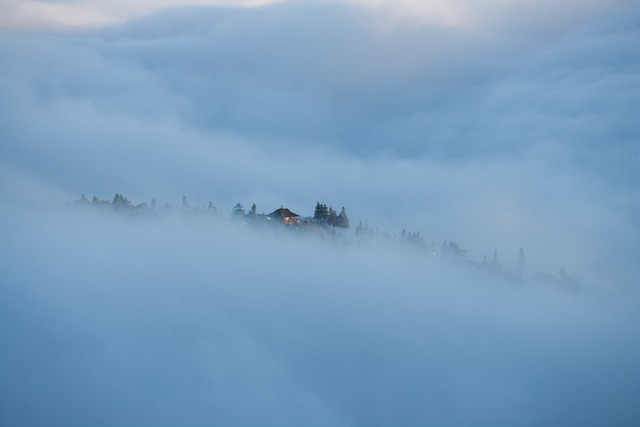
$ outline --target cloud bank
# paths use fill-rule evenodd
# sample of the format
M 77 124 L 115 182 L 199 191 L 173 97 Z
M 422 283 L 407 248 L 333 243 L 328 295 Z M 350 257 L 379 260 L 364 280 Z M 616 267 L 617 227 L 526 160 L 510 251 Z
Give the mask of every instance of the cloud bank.
M 187 6 L 136 13 L 114 25 L 58 30 L 6 25 L 0 34 L 0 201 L 2 216 L 0 325 L 2 377 L 0 412 L 8 424 L 113 424 L 410 425 L 636 425 L 638 420 L 636 313 L 640 218 L 638 2 L 538 3 L 485 2 L 479 11 L 466 2 L 432 3 L 417 12 L 418 2 L 285 2 L 256 8 Z M 212 202 L 228 214 L 237 201 L 268 212 L 282 205 L 310 216 L 317 201 L 347 207 L 353 225 L 364 219 L 385 231 L 420 230 L 428 241 L 457 240 L 475 261 L 497 249 L 504 266 L 514 266 L 519 248 L 524 246 L 531 271 L 557 272 L 561 265 L 580 277 L 584 292 L 576 296 L 550 290 L 514 290 L 451 268 L 375 249 L 338 249 L 318 243 L 255 235 L 217 223 L 194 223 L 177 218 L 138 222 L 66 210 L 59 206 L 84 194 L 109 199 L 117 192 L 139 201 L 179 204 L 183 193 L 195 204 Z
M 198 201 L 213 200 L 220 206 L 254 202 L 268 210 L 285 203 L 303 213 L 321 199 L 350 209 L 355 219 L 367 220 L 397 233 L 401 228 L 420 229 L 431 240 L 455 239 L 468 247 L 476 259 L 495 248 L 514 255 L 524 245 L 545 270 L 556 271 L 561 262 L 602 282 L 614 269 L 629 286 L 637 273 L 633 260 L 638 252 L 638 56 L 636 48 L 638 8 L 635 3 L 599 4 L 598 10 L 551 27 L 547 20 L 534 14 L 527 30 L 512 29 L 528 8 L 505 7 L 489 14 L 496 23 L 488 29 L 468 31 L 435 24 L 396 26 L 381 32 L 379 10 L 342 4 L 294 2 L 256 9 L 202 8 L 171 9 L 107 29 L 46 35 L 5 32 L 2 38 L 2 155 L 8 193 L 29 193 L 20 187 L 25 175 L 59 189 L 58 197 L 68 200 L 84 193 L 107 197 L 118 191 L 139 200 L 154 197 L 176 201 L 183 193 Z M 540 5 L 539 13 L 564 13 Z
M 637 335 L 637 295 L 597 297 L 591 294 L 574 294 L 551 288 L 515 288 L 467 274 L 457 268 L 394 252 L 340 246 L 282 235 L 278 238 L 217 222 L 188 220 L 178 217 L 130 218 L 60 207 L 41 212 L 19 208 L 2 212 L 3 297 L 0 304 L 2 422 L 11 425 L 164 425 L 390 425 L 603 425 L 633 426 L 637 421 L 640 342 Z

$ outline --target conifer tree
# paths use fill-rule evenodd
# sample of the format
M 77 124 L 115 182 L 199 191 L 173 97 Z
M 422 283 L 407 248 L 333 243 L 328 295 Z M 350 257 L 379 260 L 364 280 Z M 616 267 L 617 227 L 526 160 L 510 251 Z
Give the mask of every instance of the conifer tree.
M 520 279 L 526 279 L 527 269 L 524 251 L 522 247 L 521 247 L 519 251 L 518 262 L 517 260 L 516 269 L 517 274 Z
M 322 204 L 321 211 L 322 222 L 327 223 L 329 222 L 329 210 L 326 204 Z
M 118 193 L 116 193 L 112 202 L 112 206 L 117 209 L 126 208 L 131 208 L 132 204 L 127 198 L 122 195 Z
M 237 203 L 233 208 L 232 212 L 232 216 L 237 218 L 240 217 L 244 216 L 244 211 L 243 206 L 241 203 Z
M 314 212 L 313 220 L 320 221 L 322 220 L 322 207 L 320 203 L 318 201 L 317 203 Z
M 74 200 L 74 204 L 89 204 L 89 200 L 86 197 L 84 193 L 81 196 L 81 198 L 75 201 Z
M 335 210 L 331 207 L 330 206 L 328 213 L 327 221 L 329 225 L 334 226 L 336 226 L 337 222 L 337 214 Z
M 350 227 L 348 217 L 346 213 L 345 207 L 342 207 L 341 211 L 337 218 L 337 222 L 336 226 L 340 228 L 346 229 Z
M 497 250 L 495 248 L 494 250 L 494 254 L 493 259 L 491 264 L 491 268 L 495 270 L 499 270 L 501 267 L 501 266 L 498 260 Z

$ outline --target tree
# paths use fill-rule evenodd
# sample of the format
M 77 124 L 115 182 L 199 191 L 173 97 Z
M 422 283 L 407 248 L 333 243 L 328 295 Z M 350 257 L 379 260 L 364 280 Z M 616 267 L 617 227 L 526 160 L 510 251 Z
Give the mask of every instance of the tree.
M 243 206 L 241 203 L 237 203 L 233 208 L 232 212 L 232 216 L 238 218 L 236 217 L 240 217 L 244 216 L 244 211 Z
M 74 204 L 81 205 L 79 204 L 85 205 L 89 204 L 89 200 L 86 197 L 84 193 L 81 196 L 81 198 L 75 201 L 74 200 Z
M 119 209 L 126 208 L 130 208 L 132 207 L 132 203 L 124 196 L 118 193 L 116 193 L 111 204 L 114 208 Z
M 320 203 L 318 201 L 317 203 L 314 212 L 313 220 L 320 221 L 322 220 L 322 207 Z
M 498 250 L 494 249 L 494 253 L 493 258 L 491 265 L 491 268 L 495 270 L 499 270 L 501 267 L 500 262 L 499 264 L 497 251 Z
M 314 211 L 314 215 L 313 219 L 318 222 L 325 223 L 330 223 L 330 211 L 326 204 L 321 204 L 318 202 Z
M 524 280 L 525 278 L 526 280 L 527 269 L 524 251 L 522 247 L 521 247 L 519 251 L 518 262 L 517 260 L 516 268 L 516 272 L 519 278 Z
M 564 266 L 561 266 L 560 271 L 559 269 L 560 283 L 567 289 L 576 291 L 580 289 L 580 284 L 578 278 L 575 276 L 568 274 Z
M 341 211 L 337 218 L 336 222 L 336 226 L 340 228 L 346 229 L 350 227 L 348 217 L 346 213 L 345 207 L 342 207 Z
M 561 282 L 564 283 L 568 283 L 569 281 L 569 275 L 568 275 L 564 266 L 561 266 L 560 270 L 559 271 L 559 277 Z
M 250 212 L 253 217 L 254 215 L 255 217 L 256 213 L 257 208 L 255 203 L 253 203 L 251 207 L 251 211 Z
M 186 195 L 182 195 L 182 208 L 184 209 L 188 209 L 189 207 L 188 199 L 187 199 Z
M 335 210 L 331 207 L 330 206 L 328 213 L 326 221 L 330 225 L 335 227 L 337 222 L 337 214 Z

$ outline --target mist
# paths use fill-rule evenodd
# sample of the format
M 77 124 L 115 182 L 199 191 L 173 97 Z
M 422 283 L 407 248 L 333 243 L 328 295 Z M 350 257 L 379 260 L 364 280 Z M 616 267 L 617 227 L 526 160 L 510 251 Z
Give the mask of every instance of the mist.
M 0 22 L 0 395 L 0 424 L 7 425 L 606 425 L 633 426 L 640 422 L 639 321 L 640 189 L 638 3 L 633 1 L 522 5 L 487 2 L 482 10 L 463 2 L 419 8 L 418 2 L 288 2 L 247 7 L 178 5 L 156 10 L 143 3 L 127 19 L 47 25 L 43 18 Z M 266 213 L 283 206 L 310 218 L 317 201 L 347 210 L 352 227 L 336 238 L 294 233 L 287 229 L 259 230 L 230 218 L 236 202 Z M 496 252 L 505 271 L 515 271 L 519 248 L 524 248 L 529 272 L 554 277 L 562 267 L 580 282 L 579 288 L 517 282 L 473 268 Z M 164 215 L 128 215 L 108 209 L 86 209 L 72 203 L 83 195 L 111 200 L 117 192 L 137 203 L 168 205 Z M 457 262 L 397 245 L 402 230 L 420 231 L 427 246 L 453 240 L 467 251 Z M 353 232 L 360 220 L 390 236 L 388 241 L 358 238 Z M 188 215 L 179 207 L 184 194 L 192 207 L 215 205 L 220 216 Z
M 32 207 L 3 211 L 2 372 L 2 412 L 4 425 L 54 425 L 213 425 L 387 425 L 392 424 L 521 425 L 633 425 L 638 419 L 638 293 L 614 294 L 571 292 L 558 287 L 517 286 L 471 273 L 459 266 L 388 248 L 349 246 L 294 235 L 255 231 L 225 220 L 195 219 L 178 214 L 147 218 L 81 210 L 68 206 L 34 213 Z

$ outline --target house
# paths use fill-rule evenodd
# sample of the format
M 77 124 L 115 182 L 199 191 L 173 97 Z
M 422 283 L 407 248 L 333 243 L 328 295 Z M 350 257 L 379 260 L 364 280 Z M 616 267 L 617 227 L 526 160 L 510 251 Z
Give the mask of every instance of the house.
M 299 219 L 300 215 L 294 213 L 287 208 L 280 207 L 282 208 L 277 209 L 273 212 L 267 215 L 268 219 L 276 221 L 280 221 L 286 224 L 298 224 L 300 223 Z

